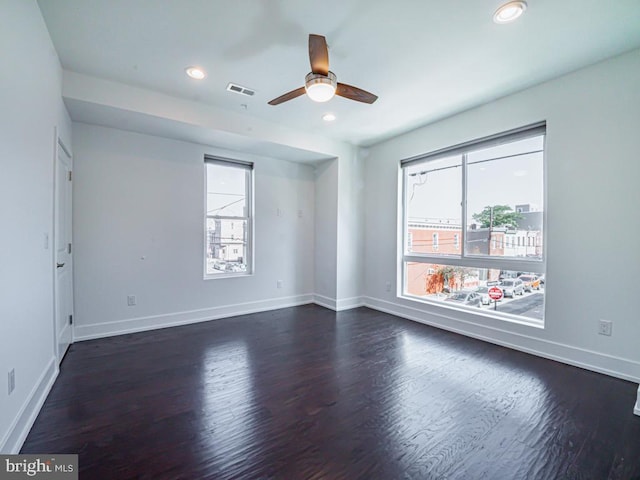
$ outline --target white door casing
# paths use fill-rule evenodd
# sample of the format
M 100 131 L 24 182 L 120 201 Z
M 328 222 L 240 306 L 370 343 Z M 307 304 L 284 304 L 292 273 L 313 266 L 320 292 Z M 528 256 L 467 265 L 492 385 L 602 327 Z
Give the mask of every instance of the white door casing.
M 55 234 L 54 238 L 55 276 L 55 318 L 56 348 L 58 364 L 61 362 L 72 340 L 73 290 L 72 239 L 72 160 L 69 152 L 58 139 L 55 168 L 55 179 L 54 222 Z

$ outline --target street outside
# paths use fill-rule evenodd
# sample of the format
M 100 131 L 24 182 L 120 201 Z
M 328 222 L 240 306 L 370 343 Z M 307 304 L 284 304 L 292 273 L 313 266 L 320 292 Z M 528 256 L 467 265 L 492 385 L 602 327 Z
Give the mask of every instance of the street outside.
M 523 316 L 534 319 L 542 320 L 544 311 L 544 300 L 543 285 L 540 291 L 526 292 L 521 296 L 509 297 L 504 297 L 497 302 L 497 311 L 510 314 Z M 426 295 L 425 298 L 441 301 L 445 300 L 449 296 L 442 294 Z M 481 305 L 482 310 L 494 310 L 495 301 L 490 301 L 490 305 Z
M 542 320 L 544 311 L 544 293 L 537 291 L 529 293 L 525 292 L 522 296 L 515 298 L 510 298 L 504 299 L 498 302 L 498 311 L 517 315 L 521 315 L 530 318 Z M 492 301 L 490 306 L 482 306 L 486 309 L 494 309 L 493 303 Z

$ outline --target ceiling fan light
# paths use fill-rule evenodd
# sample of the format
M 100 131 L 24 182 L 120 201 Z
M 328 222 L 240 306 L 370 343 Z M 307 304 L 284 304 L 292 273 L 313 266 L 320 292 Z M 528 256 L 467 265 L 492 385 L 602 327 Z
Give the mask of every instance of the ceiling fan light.
M 310 99 L 316 102 L 325 102 L 330 100 L 335 94 L 335 89 L 331 85 L 322 83 L 315 83 L 311 85 L 306 87 L 306 92 Z
M 515 20 L 523 14 L 527 7 L 527 3 L 524 1 L 511 1 L 504 4 L 497 9 L 494 14 L 493 19 L 495 23 L 502 24 L 511 22 Z
M 306 93 L 310 99 L 316 102 L 325 102 L 330 100 L 335 94 L 336 87 L 337 83 L 335 74 L 329 71 L 327 76 L 319 74 L 310 73 L 306 76 L 305 85 Z

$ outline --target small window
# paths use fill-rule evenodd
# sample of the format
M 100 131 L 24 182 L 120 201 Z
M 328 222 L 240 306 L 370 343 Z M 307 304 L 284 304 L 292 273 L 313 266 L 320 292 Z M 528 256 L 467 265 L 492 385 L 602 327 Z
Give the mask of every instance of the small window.
M 233 275 L 241 275 L 251 273 L 252 269 L 251 259 L 253 239 L 253 226 L 252 209 L 253 163 L 215 158 L 206 156 L 205 161 L 206 183 L 205 248 L 205 278 L 212 278 Z
M 434 251 L 437 251 L 438 249 L 438 233 L 433 233 L 432 236 L 432 246 Z

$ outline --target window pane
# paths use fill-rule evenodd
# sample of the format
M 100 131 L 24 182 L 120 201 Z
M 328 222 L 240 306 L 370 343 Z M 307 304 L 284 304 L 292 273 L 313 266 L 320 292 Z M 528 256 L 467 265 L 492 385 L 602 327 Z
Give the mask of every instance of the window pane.
M 462 156 L 455 156 L 435 160 L 407 167 L 405 172 L 406 222 L 407 253 L 437 255 L 460 255 L 460 248 L 456 241 L 456 235 L 461 234 L 462 162 Z
M 524 272 L 506 271 L 495 269 L 486 269 L 414 262 L 405 262 L 404 266 L 405 282 L 405 294 L 431 301 L 441 302 L 445 305 L 456 306 L 495 311 L 513 315 L 518 315 L 534 320 L 542 320 L 544 313 L 544 277 Z M 489 296 L 488 289 L 494 286 L 500 287 L 504 297 L 495 303 Z
M 478 255 L 508 257 L 524 257 L 534 259 L 542 259 L 543 243 L 543 148 L 544 136 L 539 136 L 503 145 L 469 153 L 467 159 L 467 233 L 465 253 L 471 255 Z
M 233 220 L 213 218 L 207 218 L 207 257 L 206 274 L 218 274 L 234 272 L 247 272 L 247 220 Z
M 247 217 L 247 204 L 246 200 L 247 184 L 247 174 L 248 170 L 234 166 L 230 166 L 208 163 L 206 164 L 207 180 L 207 215 L 216 216 L 226 216 Z

